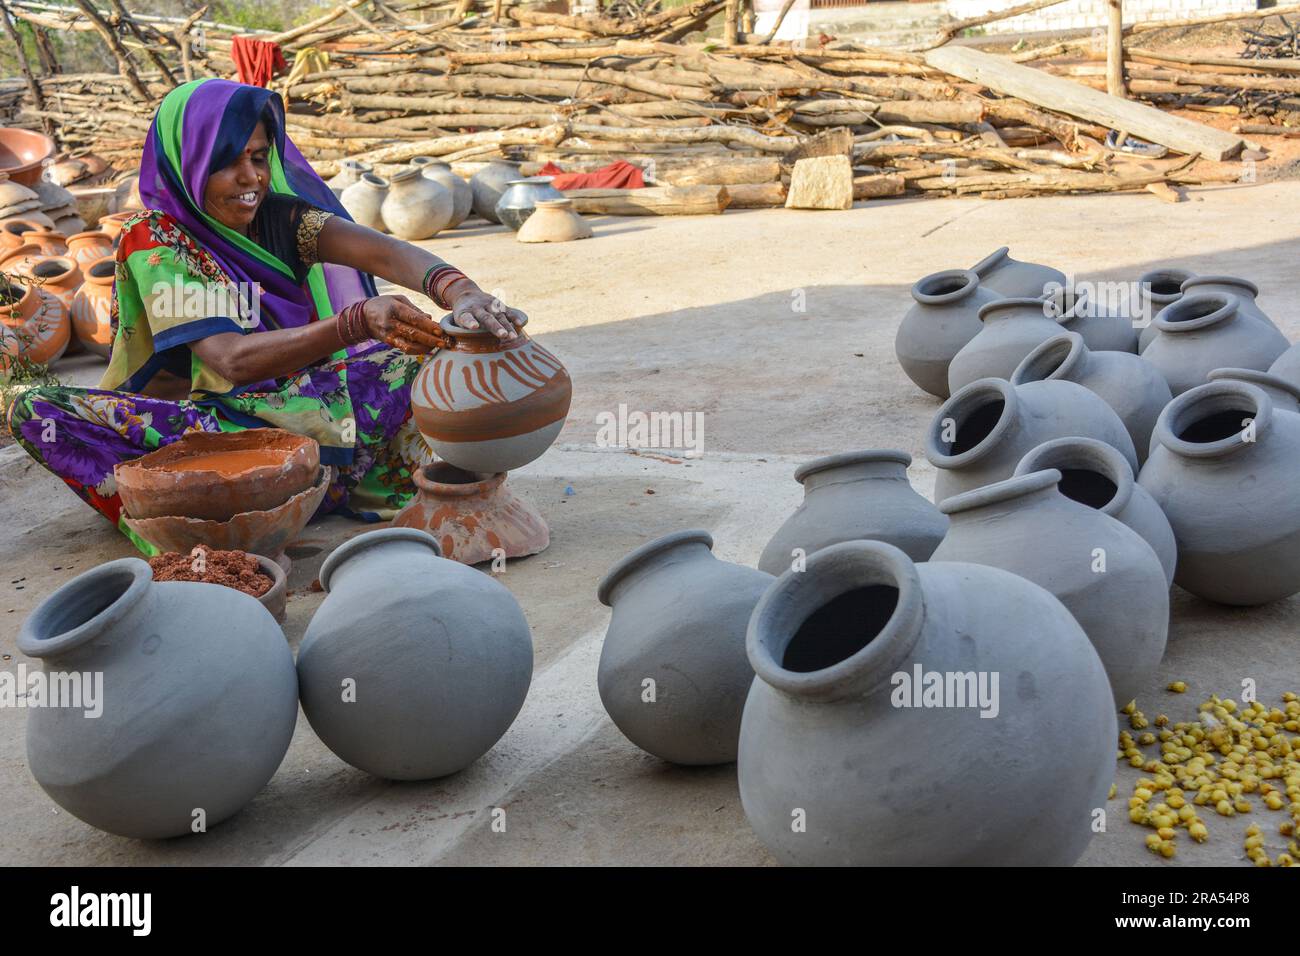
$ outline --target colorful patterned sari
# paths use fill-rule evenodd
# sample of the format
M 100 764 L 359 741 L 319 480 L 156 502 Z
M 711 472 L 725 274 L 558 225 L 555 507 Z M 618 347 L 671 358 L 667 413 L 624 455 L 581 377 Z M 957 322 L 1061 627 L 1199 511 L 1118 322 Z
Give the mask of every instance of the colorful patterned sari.
M 147 555 L 158 551 L 124 526 L 112 467 L 172 442 L 193 431 L 231 431 L 271 425 L 315 438 L 320 443 L 322 463 L 335 466 L 335 477 L 319 513 L 335 511 L 369 520 L 390 519 L 414 492 L 411 472 L 432 459 L 410 416 L 410 388 L 423 360 L 379 343 L 363 343 L 283 378 L 236 387 L 199 359 L 189 345 L 209 335 L 230 332 L 253 334 L 330 318 L 348 303 L 375 293 L 373 279 L 354 270 L 316 262 L 294 243 L 283 218 L 348 214 L 285 135 L 283 105 L 277 93 L 228 81 L 208 79 L 185 84 L 166 95 L 154 119 L 144 149 L 139 187 L 146 211 L 128 221 L 119 242 L 112 307 L 113 353 L 99 388 L 39 387 L 21 394 L 8 411 L 9 427 L 17 442 L 122 531 Z M 271 191 L 255 219 L 255 233 L 280 241 L 258 243 L 209 217 L 201 206 L 208 175 L 235 160 L 259 121 L 266 121 L 270 141 Z M 163 371 L 190 381 L 189 400 L 171 401 L 137 394 Z

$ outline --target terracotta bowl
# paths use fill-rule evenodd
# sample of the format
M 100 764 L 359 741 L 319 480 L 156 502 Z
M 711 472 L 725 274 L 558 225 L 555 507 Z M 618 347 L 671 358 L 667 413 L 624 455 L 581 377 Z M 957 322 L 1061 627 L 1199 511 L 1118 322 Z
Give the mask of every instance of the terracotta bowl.
M 226 522 L 242 513 L 270 511 L 311 486 L 320 469 L 319 446 L 316 440 L 279 429 L 259 428 L 236 432 L 197 432 L 139 458 L 114 466 L 117 489 L 127 513 L 137 520 L 175 516 Z
M 0 172 L 6 172 L 11 180 L 33 188 L 39 180 L 44 162 L 55 154 L 55 144 L 51 138 L 35 131 L 13 128 L 0 128 Z
M 333 468 L 321 468 L 315 484 L 274 508 L 239 513 L 226 522 L 174 516 L 146 518 L 134 518 L 124 511 L 123 520 L 131 530 L 150 543 L 165 551 L 188 552 L 200 544 L 219 550 L 241 550 L 254 554 L 268 556 L 287 572 L 292 564 L 284 551 L 308 523 L 323 499 L 331 481 Z
M 252 554 L 258 563 L 260 570 L 272 579 L 273 583 L 271 588 L 257 600 L 270 612 L 278 623 L 283 623 L 286 615 L 287 585 L 287 573 L 276 560 L 259 554 Z

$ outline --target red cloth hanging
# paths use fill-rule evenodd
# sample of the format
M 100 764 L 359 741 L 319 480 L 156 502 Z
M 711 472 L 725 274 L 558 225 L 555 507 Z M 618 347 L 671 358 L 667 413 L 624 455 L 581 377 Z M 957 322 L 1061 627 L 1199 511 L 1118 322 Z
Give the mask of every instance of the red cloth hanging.
M 231 56 L 236 65 L 238 82 L 265 88 L 277 70 L 287 69 L 287 63 L 278 44 L 270 41 L 237 35 L 232 38 Z
M 556 164 L 549 162 L 539 171 L 537 175 L 554 177 L 552 184 L 558 190 L 585 188 L 644 188 L 645 184 L 641 168 L 624 161 L 618 161 L 589 173 L 566 173 Z

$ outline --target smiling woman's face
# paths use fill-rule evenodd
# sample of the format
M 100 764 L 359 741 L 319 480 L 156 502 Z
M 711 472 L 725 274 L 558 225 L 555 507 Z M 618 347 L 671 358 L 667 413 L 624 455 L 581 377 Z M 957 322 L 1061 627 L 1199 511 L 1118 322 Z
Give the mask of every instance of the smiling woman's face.
M 270 169 L 268 156 L 270 144 L 265 123 L 259 122 L 241 152 L 231 164 L 211 174 L 208 178 L 203 199 L 205 211 L 221 223 L 241 233 L 246 232 L 269 188 Z

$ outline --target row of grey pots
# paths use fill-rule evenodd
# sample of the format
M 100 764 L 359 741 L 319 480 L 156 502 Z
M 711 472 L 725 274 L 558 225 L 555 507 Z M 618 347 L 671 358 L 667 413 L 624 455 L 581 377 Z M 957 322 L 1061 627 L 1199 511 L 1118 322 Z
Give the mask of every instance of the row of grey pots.
M 387 179 L 376 174 L 364 164 L 350 160 L 330 183 L 350 216 L 358 223 L 412 241 L 430 239 L 439 232 L 460 225 L 469 214 L 472 196 L 470 185 L 455 174 L 447 164 L 430 157 L 412 158 L 410 165 Z
M 426 531 L 391 527 L 359 535 L 336 549 L 325 561 L 319 579 L 328 594 L 311 620 L 296 663 L 274 617 L 254 598 L 221 585 L 154 581 L 148 564 L 134 557 L 113 561 L 84 573 L 53 592 L 25 620 L 17 644 L 22 653 L 41 661 L 46 674 L 103 674 L 99 715 L 68 707 L 33 708 L 28 715 L 27 750 L 32 775 L 58 805 L 94 827 L 131 838 L 166 838 L 206 829 L 235 814 L 265 786 L 279 767 L 293 735 L 299 701 L 314 731 L 336 755 L 361 770 L 392 780 L 431 779 L 460 771 L 494 746 L 519 713 L 531 681 L 533 654 L 528 624 L 509 590 L 488 575 L 440 556 L 438 544 Z

